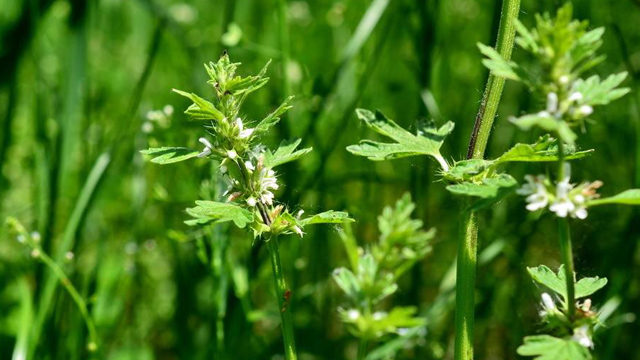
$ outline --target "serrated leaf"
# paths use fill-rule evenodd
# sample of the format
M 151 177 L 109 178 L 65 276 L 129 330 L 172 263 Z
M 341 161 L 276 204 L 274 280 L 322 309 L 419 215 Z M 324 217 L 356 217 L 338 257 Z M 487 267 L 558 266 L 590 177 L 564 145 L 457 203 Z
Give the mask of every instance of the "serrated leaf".
M 501 174 L 495 177 L 486 178 L 479 182 L 469 182 L 469 181 L 447 186 L 446 189 L 454 194 L 467 196 L 478 197 L 483 199 L 471 205 L 471 210 L 477 210 L 491 206 L 514 191 L 518 184 L 514 178 L 507 174 Z
M 538 143 L 534 144 L 526 144 L 518 143 L 494 161 L 496 165 L 508 162 L 552 162 L 558 160 L 557 153 L 557 147 L 555 147 L 540 149 L 537 147 Z M 579 159 L 592 154 L 594 150 L 577 151 L 566 155 L 564 158 L 568 160 Z
M 611 197 L 592 200 L 587 203 L 587 206 L 593 206 L 609 204 L 637 205 L 640 205 L 640 189 L 630 189 Z
M 382 135 L 390 138 L 396 141 L 395 143 L 383 143 L 374 141 L 366 140 L 361 141 L 360 144 L 347 147 L 347 150 L 355 155 L 364 156 L 371 160 L 380 161 L 418 155 L 427 155 L 436 158 L 444 167 L 448 167 L 444 161 L 440 153 L 440 149 L 446 136 L 450 134 L 454 127 L 454 122 L 446 122 L 442 127 L 437 128 L 433 122 L 426 123 L 418 129 L 418 134 L 415 135 L 407 131 L 378 111 L 375 114 L 369 110 L 359 109 L 355 111 L 360 120 L 364 121 L 366 125 L 376 132 Z
M 267 150 L 265 154 L 265 158 L 264 163 L 265 167 L 269 168 L 273 168 L 282 164 L 296 160 L 301 157 L 310 152 L 313 148 L 307 148 L 296 151 L 296 149 L 302 140 L 300 139 L 293 141 L 283 141 L 275 152 L 272 153 L 271 151 Z
M 518 354 L 522 356 L 535 356 L 535 360 L 588 360 L 592 358 L 589 350 L 570 338 L 558 338 L 548 335 L 538 335 L 536 336 L 528 336 L 524 338 L 524 344 L 517 349 Z
M 188 98 L 193 101 L 193 104 L 184 112 L 189 115 L 195 120 L 211 120 L 220 121 L 224 118 L 224 114 L 219 110 L 210 102 L 193 93 L 190 93 L 175 89 L 172 89 L 172 91 L 178 94 Z
M 294 97 L 290 96 L 277 108 L 266 117 L 259 122 L 255 128 L 255 132 L 265 132 L 271 127 L 279 122 L 281 115 L 293 107 L 290 104 Z
M 564 265 L 560 267 L 557 273 L 554 273 L 551 269 L 541 264 L 540 266 L 532 268 L 527 268 L 528 272 L 535 281 L 547 287 L 562 296 L 565 301 L 567 297 L 566 284 L 566 279 L 564 269 Z M 575 282 L 575 298 L 577 299 L 589 296 L 604 287 L 608 281 L 606 278 L 594 277 L 587 277 Z
M 204 201 L 196 201 L 196 207 L 186 209 L 188 214 L 196 219 L 185 221 L 188 225 L 194 225 L 205 224 L 213 222 L 222 222 L 233 221 L 236 226 L 243 229 L 248 224 L 253 223 L 253 214 L 252 212 L 232 203 L 225 203 L 210 201 Z
M 556 119 L 546 112 L 541 112 L 536 114 L 530 114 L 517 118 L 512 118 L 509 120 L 522 130 L 526 131 L 534 127 L 539 127 L 547 131 L 556 133 L 561 140 L 568 144 L 573 145 L 578 136 L 572 131 L 567 123 L 561 120 Z
M 583 105 L 595 106 L 598 105 L 605 105 L 627 94 L 631 90 L 628 88 L 617 88 L 624 80 L 629 75 L 625 72 L 614 74 L 601 81 L 600 77 L 596 75 L 592 76 L 585 80 L 579 79 L 575 82 L 572 88 L 572 91 L 581 93 L 583 96 L 579 103 Z
M 338 268 L 333 271 L 333 278 L 337 285 L 344 291 L 347 296 L 356 301 L 358 301 L 361 294 L 361 290 L 360 285 L 356 277 L 352 271 L 348 269 L 344 268 Z
M 151 162 L 159 164 L 168 164 L 175 163 L 187 160 L 198 156 L 199 151 L 187 148 L 181 147 L 162 147 L 160 148 L 152 148 L 145 150 L 141 150 L 140 153 L 147 155 L 155 156 L 151 160 Z
M 347 222 L 354 222 L 355 220 L 349 217 L 349 214 L 345 212 L 337 211 L 330 210 L 325 212 L 319 213 L 301 220 L 299 222 L 302 226 L 318 224 L 329 223 L 333 223 L 337 224 Z

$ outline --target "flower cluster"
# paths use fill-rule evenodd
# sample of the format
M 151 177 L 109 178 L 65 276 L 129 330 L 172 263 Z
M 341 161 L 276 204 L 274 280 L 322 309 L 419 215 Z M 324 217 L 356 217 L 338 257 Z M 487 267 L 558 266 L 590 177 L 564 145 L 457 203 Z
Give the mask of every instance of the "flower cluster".
M 173 91 L 189 99 L 193 102 L 185 112 L 192 120 L 204 122 L 204 129 L 208 135 L 197 138 L 203 147 L 201 151 L 180 147 L 170 147 L 152 148 L 141 152 L 156 156 L 150 161 L 161 164 L 168 164 L 187 160 L 193 158 L 203 158 L 218 161 L 221 176 L 230 185 L 225 194 L 227 202 L 197 201 L 195 207 L 186 210 L 196 220 L 187 220 L 188 225 L 199 225 L 223 221 L 232 221 L 239 227 L 251 226 L 256 237 L 266 232 L 273 234 L 292 234 L 303 235 L 302 227 L 307 224 L 330 223 L 339 223 L 350 220 L 346 213 L 329 211 L 306 219 L 291 215 L 285 207 L 276 203 L 274 192 L 280 188 L 274 168 L 279 165 L 296 160 L 312 149 L 296 150 L 301 140 L 283 144 L 273 153 L 259 142 L 259 134 L 265 132 L 279 121 L 279 116 L 289 109 L 290 98 L 262 120 L 253 122 L 240 115 L 241 107 L 247 96 L 265 85 L 269 78 L 265 77 L 267 66 L 262 69 L 258 75 L 243 77 L 235 75 L 239 63 L 231 63 L 226 52 L 217 62 L 204 65 L 215 93 L 213 101 L 206 100 L 195 94 L 174 89 Z M 156 117 L 167 115 L 165 111 L 161 113 L 153 113 Z
M 591 300 L 586 298 L 584 302 L 576 304 L 579 311 L 579 319 L 572 323 L 567 316 L 562 308 L 557 307 L 555 302 L 551 295 L 547 293 L 543 293 L 541 297 L 542 301 L 541 306 L 540 316 L 550 329 L 559 333 L 568 333 L 575 342 L 586 348 L 594 348 L 593 337 L 593 327 L 597 321 L 596 313 L 591 309 Z
M 520 189 L 516 190 L 516 194 L 526 196 L 527 205 L 526 208 L 530 211 L 536 211 L 547 207 L 559 217 L 567 217 L 568 215 L 574 218 L 585 219 L 588 214 L 587 212 L 588 202 L 599 197 L 595 190 L 602 186 L 602 181 L 588 182 L 576 186 L 570 182 L 571 167 L 569 163 L 564 163 L 564 169 L 565 177 L 553 187 L 551 183 L 544 174 L 535 176 L 529 175 L 525 176 L 526 183 Z

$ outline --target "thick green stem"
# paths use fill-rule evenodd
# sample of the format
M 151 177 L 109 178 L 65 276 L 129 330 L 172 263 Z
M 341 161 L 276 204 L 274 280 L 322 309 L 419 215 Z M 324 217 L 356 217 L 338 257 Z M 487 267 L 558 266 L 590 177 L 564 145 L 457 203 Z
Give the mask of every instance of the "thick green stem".
M 276 294 L 278 298 L 279 310 L 281 315 L 283 338 L 285 350 L 285 358 L 288 360 L 293 360 L 297 359 L 297 354 L 296 350 L 290 304 L 291 291 L 287 289 L 282 267 L 279 250 L 279 245 L 277 236 L 272 236 L 267 243 L 268 249 L 270 254 L 272 269 L 274 277 Z
M 463 216 L 461 235 L 458 249 L 456 291 L 455 354 L 455 360 L 473 360 L 474 323 L 474 300 L 477 254 L 477 245 L 478 231 L 476 214 L 466 210 Z M 467 158 L 483 159 L 504 86 L 505 79 L 490 74 L 485 89 L 481 105 L 476 118 L 468 149 Z M 515 26 L 520 6 L 520 0 L 503 0 L 503 2 L 496 49 L 504 59 L 510 60 L 515 40 Z
M 455 359 L 473 359 L 474 318 L 475 294 L 475 285 L 477 258 L 477 216 L 475 212 L 467 211 L 463 215 L 463 219 L 460 237 L 458 247 L 457 270 L 456 275 L 456 306 L 455 325 L 456 329 L 455 338 Z

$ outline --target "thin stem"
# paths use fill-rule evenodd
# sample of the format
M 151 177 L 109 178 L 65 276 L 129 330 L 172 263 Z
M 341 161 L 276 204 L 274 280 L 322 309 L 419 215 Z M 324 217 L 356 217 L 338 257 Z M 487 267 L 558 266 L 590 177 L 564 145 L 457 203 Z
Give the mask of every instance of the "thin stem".
M 467 154 L 467 158 L 483 158 L 501 97 L 505 81 L 505 78 L 496 76 L 492 73 L 490 73 L 483 96 L 480 108 L 477 114 Z M 497 41 L 496 49 L 505 60 L 510 60 L 515 40 L 515 25 L 518 15 L 520 7 L 520 0 L 503 0 L 503 3 Z
M 475 295 L 475 284 L 477 260 L 477 241 L 478 237 L 477 216 L 473 211 L 465 211 L 463 215 L 461 234 L 458 247 L 456 290 L 455 352 L 455 360 L 472 360 L 473 356 Z M 467 153 L 467 158 L 483 158 L 501 97 L 505 80 L 490 73 L 485 89 L 481 105 L 476 118 Z M 520 0 L 503 0 L 496 49 L 504 59 L 510 60 L 515 40 L 515 26 L 520 6 Z M 466 202 L 463 206 L 467 206 Z
M 290 305 L 291 290 L 287 289 L 282 267 L 279 250 L 278 236 L 272 236 L 267 242 L 267 246 L 270 254 L 272 269 L 274 277 L 275 288 L 278 299 L 279 309 L 281 316 L 283 337 L 285 350 L 285 358 L 288 360 L 297 360 L 297 354 L 294 337 L 294 333 Z
M 45 253 L 41 252 L 38 256 L 41 261 L 48 267 L 49 267 L 67 291 L 75 303 L 81 314 L 85 322 L 89 332 L 89 337 L 90 341 L 87 345 L 88 350 L 93 351 L 97 350 L 97 334 L 93 320 L 88 311 L 85 300 L 83 298 L 57 263 Z
M 572 320 L 575 312 L 575 298 L 574 275 L 574 268 L 572 252 L 572 245 L 569 226 L 567 218 L 558 218 L 558 233 L 563 264 L 565 273 L 567 293 L 566 306 L 569 319 Z M 562 181 L 566 177 L 565 168 L 564 146 L 561 140 L 558 140 L 558 181 Z
M 455 359 L 473 359 L 474 350 L 473 345 L 474 332 L 475 288 L 476 271 L 477 261 L 477 214 L 472 211 L 466 211 L 463 215 L 462 229 L 461 230 L 462 235 L 459 240 L 458 249 L 456 280 L 456 305 L 455 326 L 456 330 L 455 335 Z
M 366 356 L 368 344 L 368 341 L 364 339 L 360 339 L 357 356 L 357 360 L 364 360 Z

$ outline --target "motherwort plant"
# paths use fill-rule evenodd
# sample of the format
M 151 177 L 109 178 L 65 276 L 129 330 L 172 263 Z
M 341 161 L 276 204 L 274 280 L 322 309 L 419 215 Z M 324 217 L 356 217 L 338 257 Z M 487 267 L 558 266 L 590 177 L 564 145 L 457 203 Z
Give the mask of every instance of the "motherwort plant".
M 541 317 L 549 334 L 526 337 L 525 342 L 518 350 L 519 355 L 535 356 L 539 359 L 564 359 L 579 360 L 591 358 L 590 350 L 595 346 L 592 337 L 598 321 L 598 313 L 592 306 L 589 296 L 607 284 L 607 280 L 603 278 L 583 278 L 576 282 L 569 225 L 569 219 L 586 220 L 590 207 L 608 204 L 640 205 L 640 189 L 628 190 L 610 198 L 601 198 L 597 191 L 603 185 L 602 181 L 575 183 L 571 181 L 571 167 L 566 148 L 574 145 L 578 139 L 578 132 L 574 129 L 585 129 L 586 120 L 594 113 L 594 108 L 618 99 L 630 91 L 626 88 L 617 88 L 628 74 L 622 73 L 611 75 L 604 80 L 595 75 L 583 79 L 584 73 L 604 60 L 603 56 L 595 55 L 602 43 L 603 28 L 588 30 L 588 22 L 572 20 L 572 7 L 569 3 L 559 10 L 556 17 L 552 18 L 547 14 L 536 17 L 535 27 L 530 30 L 518 23 L 518 44 L 534 58 L 531 66 L 520 65 L 506 60 L 490 48 L 482 47 L 482 52 L 490 58 L 484 62 L 497 75 L 524 83 L 533 93 L 543 99 L 543 108 L 534 113 L 511 119 L 512 123 L 524 131 L 537 127 L 558 137 L 557 148 L 557 171 L 554 179 L 541 175 L 527 175 L 525 184 L 516 192 L 526 197 L 526 208 L 531 211 L 549 211 L 557 217 L 560 249 L 563 265 L 556 274 L 545 266 L 527 269 L 534 280 L 551 290 L 553 295 L 543 292 Z
M 296 150 L 301 141 L 284 142 L 274 151 L 269 150 L 260 140 L 262 135 L 279 121 L 279 116 L 290 108 L 291 97 L 260 121 L 248 120 L 240 111 L 248 95 L 264 86 L 270 80 L 265 76 L 268 64 L 257 75 L 244 77 L 235 75 L 240 63 L 231 63 L 226 53 L 216 62 L 205 65 L 215 95 L 211 102 L 195 94 L 173 89 L 175 92 L 190 99 L 193 103 L 185 112 L 191 120 L 203 122 L 203 136 L 199 138 L 201 150 L 179 147 L 152 148 L 141 152 L 154 157 L 150 161 L 160 164 L 169 164 L 196 158 L 219 162 L 218 170 L 227 182 L 226 202 L 203 200 L 196 201 L 196 206 L 185 210 L 192 218 L 184 222 L 193 226 L 232 221 L 238 228 L 251 228 L 254 237 L 266 242 L 269 251 L 281 317 L 286 359 L 291 360 L 297 358 L 291 312 L 290 300 L 292 291 L 287 287 L 280 258 L 278 236 L 284 234 L 296 234 L 302 238 L 306 226 L 321 223 L 342 223 L 351 220 L 345 212 L 330 211 L 303 218 L 303 211 L 292 214 L 289 208 L 277 202 L 274 192 L 280 188 L 275 167 L 293 161 L 310 152 L 311 148 Z
M 549 326 L 550 335 L 528 337 L 518 351 L 522 355 L 533 355 L 543 359 L 588 359 L 592 342 L 591 337 L 597 318 L 589 299 L 577 304 L 576 299 L 585 298 L 606 284 L 606 279 L 588 278 L 575 282 L 568 218 L 586 219 L 589 207 L 606 204 L 640 204 L 640 190 L 629 190 L 613 197 L 601 199 L 595 191 L 603 184 L 598 181 L 575 184 L 571 182 L 569 161 L 589 155 L 593 151 L 576 151 L 577 129 L 583 127 L 596 106 L 605 105 L 627 93 L 628 89 L 617 88 L 625 77 L 625 73 L 610 76 L 603 81 L 597 75 L 582 80 L 582 75 L 604 59 L 595 53 L 602 43 L 603 28 L 587 31 L 588 23 L 572 20 L 572 9 L 569 4 L 559 10 L 556 19 L 547 14 L 536 17 L 536 27 L 530 31 L 517 20 L 519 0 L 505 0 L 498 41 L 498 50 L 479 44 L 480 51 L 488 57 L 483 63 L 492 71 L 471 139 L 467 159 L 450 163 L 439 153 L 444 140 L 455 126 L 451 121 L 437 128 L 433 122 L 419 123 L 414 134 L 405 130 L 381 113 L 359 109 L 356 114 L 372 130 L 395 141 L 388 143 L 366 140 L 347 148 L 351 153 L 379 161 L 424 154 L 433 157 L 441 167 L 440 173 L 450 192 L 464 197 L 457 265 L 455 359 L 473 360 L 474 302 L 477 249 L 477 211 L 489 207 L 513 192 L 526 196 L 528 211 L 547 209 L 558 217 L 560 245 L 564 266 L 557 275 L 545 267 L 529 269 L 534 279 L 557 293 L 556 299 L 548 294 L 543 295 L 544 317 Z M 548 133 L 532 144 L 517 144 L 496 159 L 488 160 L 483 157 L 505 78 L 522 82 L 545 101 L 544 110 L 510 120 L 522 130 L 539 128 Z M 510 162 L 556 162 L 558 169 L 555 182 L 543 175 L 527 176 L 525 185 L 520 187 L 516 179 L 501 169 Z M 525 67 L 512 62 L 510 58 L 514 42 L 535 58 L 533 65 Z M 560 357 L 550 356 L 557 353 Z
M 350 264 L 349 268 L 339 268 L 334 270 L 333 277 L 335 281 L 348 297 L 349 303 L 348 307 L 339 309 L 341 320 L 348 325 L 350 332 L 360 340 L 357 358 L 364 359 L 367 355 L 368 344 L 390 338 L 394 335 L 400 335 L 396 346 L 378 348 L 372 352 L 384 352 L 386 358 L 391 357 L 397 350 L 401 349 L 413 338 L 425 329 L 425 319 L 416 316 L 416 307 L 395 307 L 385 312 L 382 307 L 383 301 L 398 290 L 397 280 L 414 265 L 425 257 L 431 250 L 431 241 L 435 234 L 435 228 L 424 232 L 422 221 L 410 218 L 415 206 L 408 193 L 396 202 L 395 208 L 386 207 L 378 218 L 378 226 L 380 233 L 379 241 L 368 247 L 359 247 L 352 233 L 350 224 L 346 224 L 340 233 Z

